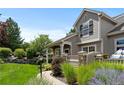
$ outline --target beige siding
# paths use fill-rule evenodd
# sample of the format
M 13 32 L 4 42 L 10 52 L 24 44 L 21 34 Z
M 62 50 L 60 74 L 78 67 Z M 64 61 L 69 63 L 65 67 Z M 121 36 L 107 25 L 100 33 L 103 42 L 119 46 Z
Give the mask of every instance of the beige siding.
M 93 42 L 91 43 L 80 45 L 80 50 L 81 52 L 81 47 L 94 45 L 96 46 L 96 52 L 101 53 L 101 42 Z
M 103 42 L 102 43 L 102 47 L 100 48 L 104 48 L 102 50 L 104 51 L 102 52 L 108 54 L 109 52 L 107 51 L 111 50 L 109 48 L 110 42 L 109 44 L 107 34 L 114 26 L 114 25 L 108 21 L 101 18 L 101 33 L 100 31 L 101 35 L 101 39 Z
M 78 42 L 80 42 L 80 40 L 78 36 L 79 35 L 75 36 L 65 41 L 66 43 L 66 41 L 71 42 L 72 48 L 72 55 L 77 55 L 77 52 L 79 52 L 79 47 L 77 45 Z
M 115 53 L 115 39 L 122 38 L 124 38 L 124 32 L 123 34 L 111 36 L 112 37 L 108 37 L 108 41 L 109 45 L 108 44 L 109 48 L 108 52 L 111 56 L 111 54 Z
M 97 39 L 98 39 L 98 15 L 90 12 L 85 12 L 81 17 L 79 21 L 78 22 L 75 27 L 78 32 L 80 32 L 80 26 L 83 22 L 84 23 L 90 19 L 94 20 L 93 21 L 93 27 L 94 25 L 93 31 L 94 31 L 93 35 L 92 35 L 88 37 L 82 37 L 81 40 L 82 44 L 84 40 L 85 42 L 90 40 Z

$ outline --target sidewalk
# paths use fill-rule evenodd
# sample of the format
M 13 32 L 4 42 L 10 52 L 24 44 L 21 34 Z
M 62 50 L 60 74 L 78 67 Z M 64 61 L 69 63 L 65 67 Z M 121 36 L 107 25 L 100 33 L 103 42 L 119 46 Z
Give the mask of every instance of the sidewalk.
M 54 85 L 68 85 L 63 82 L 50 75 L 52 72 L 50 71 L 46 71 L 42 72 L 42 78 L 47 80 Z

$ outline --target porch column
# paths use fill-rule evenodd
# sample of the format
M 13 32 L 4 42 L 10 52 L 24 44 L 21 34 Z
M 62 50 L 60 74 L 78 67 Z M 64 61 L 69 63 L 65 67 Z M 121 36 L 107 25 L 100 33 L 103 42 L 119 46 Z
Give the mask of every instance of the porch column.
M 61 57 L 63 55 L 64 51 L 64 45 L 62 44 L 60 45 Z
M 53 48 L 53 56 L 55 56 L 55 48 Z

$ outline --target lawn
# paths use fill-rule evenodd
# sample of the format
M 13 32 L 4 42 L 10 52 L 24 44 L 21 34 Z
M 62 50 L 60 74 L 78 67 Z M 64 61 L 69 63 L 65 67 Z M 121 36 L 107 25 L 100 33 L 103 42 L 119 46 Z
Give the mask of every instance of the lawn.
M 39 70 L 37 65 L 22 64 L 0 64 L 0 85 L 23 85 L 28 83 L 32 78 L 36 77 L 36 75 L 37 75 Z

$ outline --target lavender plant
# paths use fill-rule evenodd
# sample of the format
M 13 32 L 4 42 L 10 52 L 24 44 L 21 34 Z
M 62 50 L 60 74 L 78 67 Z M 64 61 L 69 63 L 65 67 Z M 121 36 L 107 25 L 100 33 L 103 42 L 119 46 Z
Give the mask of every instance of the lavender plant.
M 91 85 L 124 85 L 124 71 L 120 70 L 112 69 L 97 69 L 95 73 L 95 77 L 93 77 L 89 83 Z

